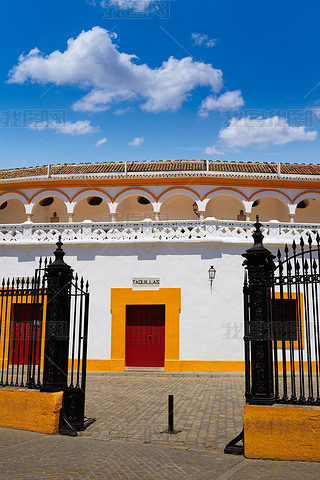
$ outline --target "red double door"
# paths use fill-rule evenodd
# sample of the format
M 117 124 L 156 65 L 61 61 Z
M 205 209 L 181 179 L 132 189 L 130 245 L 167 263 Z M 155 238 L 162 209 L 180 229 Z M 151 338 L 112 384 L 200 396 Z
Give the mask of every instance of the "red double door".
M 42 310 L 40 304 L 22 304 L 13 304 L 13 320 L 11 334 L 11 359 L 10 363 L 14 365 L 20 365 L 37 364 L 39 360 L 40 342 L 41 328 L 40 324 L 42 320 Z
M 139 367 L 164 367 L 165 341 L 165 305 L 127 305 L 126 310 L 126 366 Z

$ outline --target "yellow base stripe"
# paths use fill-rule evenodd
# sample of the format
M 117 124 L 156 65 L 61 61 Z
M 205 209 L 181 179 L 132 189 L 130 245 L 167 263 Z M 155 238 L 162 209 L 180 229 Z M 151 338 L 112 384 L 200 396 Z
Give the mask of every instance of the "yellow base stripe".
M 13 389 L 7 388 L 0 391 L 0 427 L 39 432 L 49 434 L 57 434 L 59 427 L 60 410 L 62 406 L 62 402 L 63 392 L 46 393 L 33 390 L 21 389 Z
M 245 372 L 245 363 L 242 361 L 206 361 L 172 360 L 170 361 L 165 361 L 165 371 L 168 372 Z M 89 359 L 87 363 L 87 371 L 118 371 L 120 372 L 125 370 L 125 360 L 121 359 L 101 360 Z
M 313 407 L 288 405 L 258 406 L 248 405 L 244 407 L 244 418 L 245 456 L 248 458 L 254 458 L 280 460 L 297 460 L 320 461 L 320 452 L 319 448 L 320 440 L 320 407 Z

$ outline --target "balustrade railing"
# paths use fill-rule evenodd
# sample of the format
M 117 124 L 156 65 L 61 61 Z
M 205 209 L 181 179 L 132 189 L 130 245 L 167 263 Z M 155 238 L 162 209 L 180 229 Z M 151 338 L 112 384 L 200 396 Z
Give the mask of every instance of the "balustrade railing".
M 91 222 L 43 224 L 28 223 L 20 224 L 0 224 L 0 244 L 26 244 L 55 243 L 60 235 L 64 243 L 109 243 L 154 242 L 186 242 L 209 241 L 237 243 L 250 243 L 254 227 L 254 222 L 208 219 L 202 221 L 190 221 L 186 220 L 172 221 L 155 221 L 147 220 L 135 222 L 95 223 Z M 286 243 L 290 240 L 310 237 L 314 240 L 320 231 L 320 224 L 305 224 L 271 222 L 265 223 L 262 229 L 266 244 Z

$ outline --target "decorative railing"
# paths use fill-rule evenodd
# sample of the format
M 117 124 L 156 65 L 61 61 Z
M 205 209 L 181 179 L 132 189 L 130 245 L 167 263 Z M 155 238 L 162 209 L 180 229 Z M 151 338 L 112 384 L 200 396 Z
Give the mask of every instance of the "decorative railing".
M 0 225 L 0 244 L 54 244 L 60 235 L 64 243 L 130 243 L 135 242 L 139 243 L 154 242 L 206 242 L 245 243 L 251 242 L 252 233 L 254 229 L 253 222 L 211 220 L 207 219 L 203 221 L 168 221 L 164 222 L 147 220 L 138 222 L 98 223 L 85 222 L 81 223 L 38 224 L 30 223 L 12 225 Z M 294 239 L 299 240 L 301 236 L 306 239 L 310 236 L 314 241 L 318 231 L 320 235 L 320 224 L 305 224 L 270 222 L 264 224 L 263 233 L 266 244 L 287 243 Z

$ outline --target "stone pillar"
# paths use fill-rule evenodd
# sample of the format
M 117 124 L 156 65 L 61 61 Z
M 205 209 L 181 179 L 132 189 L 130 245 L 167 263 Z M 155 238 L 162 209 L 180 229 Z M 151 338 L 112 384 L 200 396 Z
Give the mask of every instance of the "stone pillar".
M 261 405 L 272 405 L 275 401 L 273 389 L 273 365 L 272 350 L 271 327 L 271 296 L 272 274 L 274 266 L 273 260 L 274 256 L 270 251 L 263 246 L 263 235 L 260 229 L 262 225 L 259 222 L 259 216 L 255 224 L 255 232 L 253 233 L 254 245 L 243 254 L 245 260 L 244 264 L 248 272 L 248 283 L 250 303 L 250 319 L 247 325 L 245 340 L 251 342 L 251 376 L 252 379 L 250 404 Z M 250 368 L 247 364 L 245 368 Z
M 55 253 L 55 261 L 46 268 L 47 282 L 47 306 L 46 321 L 45 342 L 44 361 L 43 384 L 41 390 L 49 392 L 59 391 L 67 388 L 68 368 L 69 338 L 70 320 L 71 282 L 73 271 L 70 266 L 65 263 L 63 259 L 65 254 L 62 248 L 61 238 L 60 236 Z

